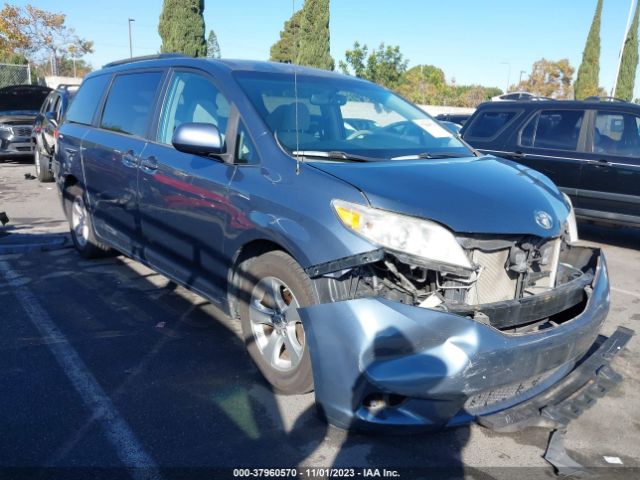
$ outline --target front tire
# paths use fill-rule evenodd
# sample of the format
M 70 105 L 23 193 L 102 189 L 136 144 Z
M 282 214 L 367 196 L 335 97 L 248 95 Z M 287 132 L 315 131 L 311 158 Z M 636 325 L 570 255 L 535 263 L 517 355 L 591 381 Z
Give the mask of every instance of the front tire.
M 65 195 L 67 206 L 66 211 L 67 211 L 70 228 L 71 237 L 76 250 L 84 257 L 89 259 L 103 256 L 110 250 L 106 246 L 100 243 L 95 236 L 92 223 L 91 215 L 86 205 L 84 192 L 77 184 L 66 188 Z
M 37 179 L 41 182 L 52 182 L 54 179 L 50 166 L 51 166 L 51 157 L 42 153 L 37 143 L 36 143 L 34 151 L 35 170 Z
M 263 375 L 277 391 L 287 394 L 301 394 L 313 391 L 313 379 L 310 355 L 302 322 L 297 312 L 297 308 L 318 303 L 310 279 L 293 258 L 281 251 L 271 251 L 244 261 L 241 265 L 238 273 L 239 313 L 245 343 L 250 355 Z

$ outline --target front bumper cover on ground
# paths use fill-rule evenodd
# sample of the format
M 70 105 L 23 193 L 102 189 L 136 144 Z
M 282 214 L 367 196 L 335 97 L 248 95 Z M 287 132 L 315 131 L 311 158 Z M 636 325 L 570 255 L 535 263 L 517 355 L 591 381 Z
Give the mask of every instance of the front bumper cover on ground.
M 521 425 L 505 415 L 519 405 L 530 405 L 528 413 L 548 407 L 545 416 L 554 412 L 553 408 L 582 388 L 591 378 L 585 372 L 591 368 L 590 354 L 609 309 L 609 282 L 605 260 L 599 250 L 584 248 L 584 254 L 597 257 L 597 266 L 591 283 L 585 290 L 588 299 L 581 313 L 558 326 L 530 333 L 511 334 L 502 332 L 493 327 L 456 314 L 395 303 L 381 298 L 368 298 L 316 305 L 300 309 L 312 360 L 317 405 L 332 424 L 344 428 L 402 427 L 402 430 L 433 430 L 478 420 L 497 427 L 500 422 L 513 426 Z M 607 368 L 597 367 L 597 386 L 604 386 L 607 378 L 614 378 Z M 560 385 L 567 385 L 567 389 L 552 395 Z M 531 403 L 534 398 L 545 399 L 544 404 Z M 613 337 L 616 346 L 620 345 L 620 333 Z M 584 382 L 566 380 L 578 375 Z

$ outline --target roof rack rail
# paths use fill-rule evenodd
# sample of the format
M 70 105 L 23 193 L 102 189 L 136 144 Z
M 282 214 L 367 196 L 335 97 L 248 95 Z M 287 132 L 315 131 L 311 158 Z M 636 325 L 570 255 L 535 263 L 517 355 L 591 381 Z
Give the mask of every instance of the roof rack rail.
M 590 96 L 586 98 L 585 97 L 584 101 L 591 101 L 618 102 L 627 103 L 625 100 L 618 98 L 610 96 Z
M 175 58 L 190 58 L 190 56 L 180 53 L 161 53 L 157 54 L 128 58 L 119 60 L 107 63 L 108 64 L 103 65 L 103 68 L 107 68 L 126 64 L 141 61 L 158 59 Z
M 60 84 L 55 88 L 60 89 L 62 89 L 67 90 L 71 88 L 77 88 L 81 85 L 79 84 Z

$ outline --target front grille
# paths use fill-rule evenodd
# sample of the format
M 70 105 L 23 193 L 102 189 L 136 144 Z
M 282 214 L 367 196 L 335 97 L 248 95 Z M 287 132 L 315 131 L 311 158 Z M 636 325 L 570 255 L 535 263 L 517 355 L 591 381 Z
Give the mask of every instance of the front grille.
M 559 367 L 527 379 L 515 383 L 484 391 L 472 396 L 468 398 L 464 405 L 465 410 L 470 413 L 477 413 L 493 405 L 509 400 L 514 400 L 528 393 L 532 395 L 534 389 L 539 388 L 544 382 L 552 377 L 555 373 L 564 374 L 559 370 L 567 367 Z
M 31 136 L 32 128 L 31 126 L 13 126 L 12 129 L 14 135 L 20 137 L 29 137 Z

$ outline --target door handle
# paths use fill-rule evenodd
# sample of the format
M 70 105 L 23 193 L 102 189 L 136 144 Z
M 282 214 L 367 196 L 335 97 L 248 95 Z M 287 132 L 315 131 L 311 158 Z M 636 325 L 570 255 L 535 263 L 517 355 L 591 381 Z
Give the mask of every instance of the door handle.
M 123 165 L 130 168 L 134 168 L 137 167 L 137 158 L 132 150 L 130 150 L 121 155 L 121 161 Z
M 141 170 L 148 174 L 155 174 L 158 169 L 158 162 L 155 156 L 150 156 L 141 160 L 140 165 Z
M 515 160 L 522 159 L 526 157 L 526 154 L 522 152 L 515 152 L 511 154 L 510 157 L 511 158 Z
M 610 162 L 608 160 L 602 159 L 597 159 L 595 160 L 589 160 L 589 162 L 597 168 L 606 167 L 610 166 Z

